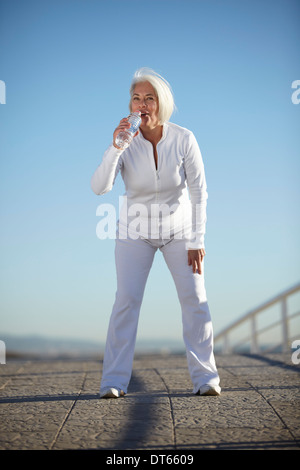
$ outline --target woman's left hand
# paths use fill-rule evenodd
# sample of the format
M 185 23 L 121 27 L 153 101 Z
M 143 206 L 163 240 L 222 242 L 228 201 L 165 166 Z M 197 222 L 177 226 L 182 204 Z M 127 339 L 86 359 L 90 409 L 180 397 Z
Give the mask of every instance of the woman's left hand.
M 206 253 L 205 254 L 205 249 L 201 248 L 203 249 L 192 250 L 188 250 L 188 265 L 193 267 L 192 268 L 194 273 L 197 273 L 202 274 L 201 263 L 203 260 Z

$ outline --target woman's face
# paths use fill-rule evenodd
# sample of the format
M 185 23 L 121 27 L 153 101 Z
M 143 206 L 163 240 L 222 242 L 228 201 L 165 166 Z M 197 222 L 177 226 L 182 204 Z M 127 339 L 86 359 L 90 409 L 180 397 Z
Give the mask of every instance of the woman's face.
M 159 107 L 158 99 L 156 95 L 155 90 L 149 82 L 142 82 L 136 84 L 132 95 L 131 102 L 131 108 L 132 112 L 140 111 L 142 120 L 140 127 L 146 129 L 152 129 L 161 124 L 158 117 Z

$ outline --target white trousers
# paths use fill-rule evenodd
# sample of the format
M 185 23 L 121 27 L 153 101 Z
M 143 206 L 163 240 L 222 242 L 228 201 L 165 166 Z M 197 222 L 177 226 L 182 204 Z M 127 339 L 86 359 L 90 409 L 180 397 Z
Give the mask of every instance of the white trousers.
M 188 265 L 186 243 L 184 239 L 159 240 L 133 239 L 116 239 L 115 253 L 117 276 L 117 293 L 109 324 L 105 349 L 102 376 L 100 389 L 113 386 L 122 389 L 126 394 L 131 375 L 139 316 L 145 287 L 149 272 L 153 262 L 155 252 L 160 249 L 174 280 L 182 312 L 183 336 L 186 349 L 188 367 L 193 385 L 193 392 L 197 393 L 203 384 L 219 385 L 219 379 L 213 351 L 213 334 L 212 323 L 206 296 L 203 269 L 201 275 L 192 272 L 192 267 Z

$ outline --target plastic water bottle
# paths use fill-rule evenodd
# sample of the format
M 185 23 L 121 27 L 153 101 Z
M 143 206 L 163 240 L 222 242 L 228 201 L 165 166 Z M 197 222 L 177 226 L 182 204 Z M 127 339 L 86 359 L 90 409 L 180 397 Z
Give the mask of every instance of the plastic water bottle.
M 141 123 L 141 113 L 139 112 L 134 112 L 129 115 L 128 120 L 131 125 L 131 127 L 130 128 L 120 132 L 117 136 L 115 140 L 115 145 L 122 149 L 126 149 L 130 144 L 133 139 L 134 134 L 136 133 Z

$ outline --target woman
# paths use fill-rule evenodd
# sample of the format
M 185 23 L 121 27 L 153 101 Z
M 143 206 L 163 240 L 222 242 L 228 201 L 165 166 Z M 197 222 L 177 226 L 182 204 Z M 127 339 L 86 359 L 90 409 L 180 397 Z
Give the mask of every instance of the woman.
M 182 310 L 183 332 L 189 370 L 193 385 L 193 393 L 203 395 L 219 395 L 221 390 L 213 352 L 213 337 L 212 324 L 204 285 L 203 260 L 205 255 L 204 242 L 207 191 L 202 157 L 196 139 L 191 131 L 169 122 L 174 106 L 173 96 L 168 82 L 151 69 L 140 69 L 134 75 L 130 90 L 130 112 L 141 112 L 141 125 L 129 147 L 123 151 L 114 142 L 120 131 L 130 127 L 127 118 L 122 119 L 113 134 L 113 142 L 104 154 L 103 159 L 93 175 L 91 185 L 94 192 L 100 196 L 112 189 L 117 173 L 121 172 L 126 188 L 126 203 L 119 220 L 115 251 L 117 275 L 117 291 L 108 329 L 99 397 L 108 398 L 126 395 L 131 375 L 138 321 L 144 290 L 155 252 L 160 249 L 174 280 Z

